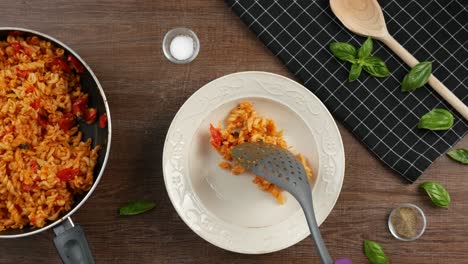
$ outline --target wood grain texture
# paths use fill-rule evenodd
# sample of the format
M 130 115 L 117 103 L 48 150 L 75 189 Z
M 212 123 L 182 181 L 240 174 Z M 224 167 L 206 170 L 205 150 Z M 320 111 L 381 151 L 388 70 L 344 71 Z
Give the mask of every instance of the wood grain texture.
M 201 239 L 184 224 L 171 205 L 164 186 L 161 164 L 165 134 L 175 113 L 189 96 L 207 82 L 229 73 L 250 70 L 262 70 L 292 77 L 283 66 L 252 34 L 221 0 L 180 0 L 174 1 L 152 0 L 98 0 L 63 1 L 1 0 L 0 5 L 0 25 L 31 28 L 54 36 L 69 45 L 85 59 L 101 81 L 109 100 L 113 121 L 114 135 L 110 159 L 105 174 L 95 192 L 87 202 L 72 218 L 85 229 L 97 263 L 203 263 L 207 264 L 228 263 L 286 263 L 290 264 L 319 263 L 311 241 L 307 239 L 292 247 L 276 253 L 256 256 L 231 253 L 215 247 Z M 438 159 L 415 184 L 409 185 L 379 161 L 343 127 L 339 125 L 346 152 L 346 174 L 343 189 L 335 208 L 320 229 L 333 257 L 351 257 L 355 263 L 368 263 L 362 252 L 363 239 L 375 240 L 382 244 L 393 263 L 431 264 L 436 263 L 468 263 L 468 174 L 468 167 L 455 163 L 444 156 Z M 0 240 L 0 263 L 61 263 L 52 242 L 52 230 L 37 235 L 13 240 Z M 392 207 L 403 202 L 412 202 L 422 206 L 428 217 L 427 232 L 417 242 L 400 242 L 392 238 L 386 226 L 387 217 Z M 161 42 L 165 32 L 176 26 L 191 27 L 200 37 L 201 50 L 197 59 L 189 65 L 171 65 L 162 55 Z M 425 196 L 417 190 L 417 184 L 425 180 L 436 180 L 445 185 L 452 195 L 452 207 L 448 210 L 434 208 Z M 121 205 L 134 199 L 149 199 L 157 202 L 157 208 L 146 214 L 133 217 L 119 217 L 116 209 Z M 468 148 L 468 139 L 464 138 L 457 146 Z

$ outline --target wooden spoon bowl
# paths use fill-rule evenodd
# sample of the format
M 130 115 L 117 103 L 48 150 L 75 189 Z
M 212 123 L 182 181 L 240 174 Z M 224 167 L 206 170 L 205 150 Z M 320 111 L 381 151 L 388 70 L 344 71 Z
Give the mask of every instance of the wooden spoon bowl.
M 387 30 L 382 10 L 379 6 L 376 0 L 363 1 L 355 0 L 339 0 L 335 1 L 331 0 L 330 5 L 333 12 L 348 29 L 360 35 L 367 36 L 371 36 L 378 39 L 382 39 L 389 34 Z

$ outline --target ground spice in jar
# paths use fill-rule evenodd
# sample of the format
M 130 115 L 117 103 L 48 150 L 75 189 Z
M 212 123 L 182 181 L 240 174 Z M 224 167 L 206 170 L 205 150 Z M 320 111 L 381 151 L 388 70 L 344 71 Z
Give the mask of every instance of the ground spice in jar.
M 411 238 L 416 236 L 417 234 L 419 222 L 418 214 L 414 208 L 408 207 L 401 207 L 396 210 L 391 219 L 391 222 L 395 230 L 398 235 L 404 238 Z

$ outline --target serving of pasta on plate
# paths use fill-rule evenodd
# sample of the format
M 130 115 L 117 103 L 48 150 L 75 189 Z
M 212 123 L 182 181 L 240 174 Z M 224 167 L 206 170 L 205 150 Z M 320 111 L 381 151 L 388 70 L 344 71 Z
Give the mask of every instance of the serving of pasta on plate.
M 283 131 L 277 129 L 276 125 L 273 119 L 259 116 L 253 107 L 251 102 L 246 101 L 241 103 L 230 112 L 225 120 L 226 125 L 223 129 L 221 124 L 216 127 L 210 124 L 211 144 L 222 156 L 224 160 L 219 163 L 219 167 L 230 171 L 234 174 L 239 174 L 246 171 L 240 164 L 232 160 L 231 152 L 232 148 L 239 144 L 247 142 L 263 142 L 275 145 L 289 150 L 290 148 L 283 137 Z M 256 175 L 252 182 L 261 190 L 268 192 L 281 204 L 285 204 L 285 198 L 282 194 L 282 190 L 277 186 Z M 300 153 L 296 155 L 304 167 L 310 181 L 312 177 L 312 172 L 306 160 Z

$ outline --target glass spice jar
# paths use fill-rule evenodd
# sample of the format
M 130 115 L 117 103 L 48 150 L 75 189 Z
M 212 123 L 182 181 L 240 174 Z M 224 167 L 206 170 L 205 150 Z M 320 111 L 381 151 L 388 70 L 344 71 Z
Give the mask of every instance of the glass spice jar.
M 402 241 L 412 241 L 418 239 L 424 232 L 426 228 L 426 218 L 424 212 L 417 206 L 413 204 L 409 203 L 405 203 L 398 206 L 391 212 L 388 220 L 388 224 L 390 231 L 394 237 Z

